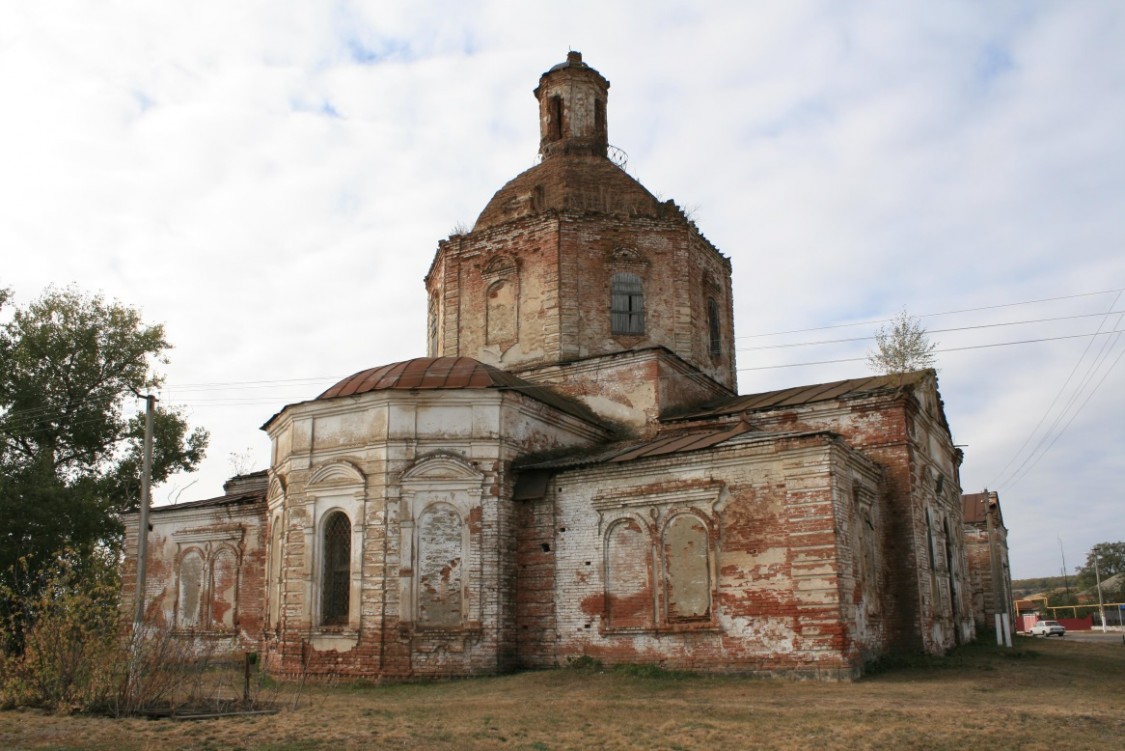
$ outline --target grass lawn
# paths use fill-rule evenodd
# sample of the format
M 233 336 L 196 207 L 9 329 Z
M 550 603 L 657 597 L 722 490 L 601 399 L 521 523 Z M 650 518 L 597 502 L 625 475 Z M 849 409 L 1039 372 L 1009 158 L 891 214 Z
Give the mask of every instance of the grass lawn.
M 973 644 L 943 658 L 923 658 L 892 666 L 858 682 L 828 684 L 777 679 L 717 678 L 635 669 L 605 671 L 569 669 L 427 684 L 306 686 L 293 710 L 294 686 L 284 685 L 274 698 L 286 708 L 276 715 L 185 721 L 59 716 L 33 711 L 0 711 L 0 749 L 94 749 L 114 751 L 149 749 L 242 749 L 257 751 L 345 751 L 349 749 L 708 749 L 854 749 L 859 748 L 1002 749 L 1117 748 L 1125 737 L 1125 645 L 1019 638 L 1013 650 Z

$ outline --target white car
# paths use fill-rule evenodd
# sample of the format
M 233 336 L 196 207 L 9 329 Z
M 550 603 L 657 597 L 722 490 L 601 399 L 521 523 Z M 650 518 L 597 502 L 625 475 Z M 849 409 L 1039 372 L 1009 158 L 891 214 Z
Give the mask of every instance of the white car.
M 1056 635 L 1060 637 L 1065 636 L 1066 630 L 1063 626 L 1056 621 L 1052 620 L 1042 620 L 1035 623 L 1029 632 L 1034 636 L 1049 636 Z

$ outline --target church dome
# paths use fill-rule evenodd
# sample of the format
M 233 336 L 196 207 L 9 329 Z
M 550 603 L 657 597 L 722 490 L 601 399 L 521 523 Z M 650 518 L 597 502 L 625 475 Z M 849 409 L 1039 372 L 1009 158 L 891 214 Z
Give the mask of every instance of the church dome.
M 609 145 L 609 82 L 571 50 L 564 61 L 543 72 L 535 89 L 540 137 L 538 163 L 507 181 L 492 196 L 469 231 L 458 230 L 440 242 L 425 279 L 428 301 L 426 334 L 428 355 L 470 356 L 580 400 L 603 417 L 644 433 L 664 409 L 733 395 L 735 384 L 731 265 L 673 201 L 659 199 L 624 169 L 621 151 Z
M 597 214 L 660 217 L 664 208 L 660 201 L 638 182 L 606 157 L 584 155 L 548 159 L 517 176 L 496 192 L 476 221 L 474 231 L 486 229 L 523 216 L 549 212 L 574 211 Z
M 343 379 L 318 396 L 315 400 L 324 400 L 384 390 L 435 390 L 498 389 L 516 391 L 563 412 L 595 424 L 602 423 L 586 406 L 547 387 L 533 384 L 514 375 L 469 357 L 448 357 L 422 357 L 360 371 Z
M 565 62 L 556 65 L 542 75 L 534 94 L 539 103 L 540 139 L 540 163 L 510 181 L 494 195 L 477 220 L 474 231 L 490 228 L 517 218 L 549 212 L 572 211 L 595 214 L 658 217 L 664 207 L 648 190 L 609 159 L 607 108 L 609 81 L 583 61 L 581 52 L 569 51 Z
M 507 373 L 469 357 L 422 357 L 360 371 L 343 379 L 316 398 L 320 400 L 390 389 L 411 390 L 495 388 L 501 386 L 530 385 Z

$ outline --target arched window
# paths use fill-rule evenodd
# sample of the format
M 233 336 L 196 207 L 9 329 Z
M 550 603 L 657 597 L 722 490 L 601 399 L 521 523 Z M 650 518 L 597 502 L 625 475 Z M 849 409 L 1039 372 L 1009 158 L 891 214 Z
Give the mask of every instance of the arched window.
M 926 523 L 927 543 L 929 555 L 930 572 L 936 571 L 936 558 L 934 537 L 931 513 L 929 508 L 926 508 L 925 517 L 926 515 Z
M 551 97 L 549 101 L 549 140 L 558 140 L 562 138 L 563 103 L 561 97 L 556 95 Z
M 212 628 L 227 630 L 233 629 L 237 623 L 237 612 L 238 562 L 236 555 L 231 548 L 223 547 L 216 552 L 211 563 L 211 595 L 209 599 L 211 608 L 210 619 Z
M 347 516 L 339 511 L 330 514 L 323 525 L 322 551 L 321 604 L 321 625 L 332 626 L 347 625 L 349 610 L 351 543 L 351 526 Z
M 605 560 L 606 564 L 605 608 L 610 628 L 647 628 L 653 625 L 652 563 L 651 542 L 647 531 L 636 519 L 626 518 L 615 523 L 607 532 Z
M 722 345 L 719 312 L 719 307 L 715 298 L 711 297 L 707 299 L 708 332 L 709 334 L 709 352 L 712 357 L 719 357 L 722 352 Z
M 951 614 L 956 618 L 958 614 L 955 574 L 955 561 L 954 556 L 953 541 L 947 519 L 944 519 L 942 524 L 945 540 L 945 544 L 946 564 L 948 576 L 948 582 L 950 609 Z
M 463 571 L 464 546 L 462 519 L 456 508 L 446 503 L 436 503 L 426 508 L 418 519 L 418 586 L 417 619 L 424 626 L 453 628 L 461 626 L 464 616 Z
M 616 335 L 644 335 L 644 302 L 643 283 L 640 277 L 631 273 L 621 272 L 613 275 L 611 282 L 611 332 Z
M 711 588 L 708 554 L 708 533 L 701 520 L 690 514 L 679 514 L 669 522 L 663 533 L 663 550 L 665 570 L 665 590 L 668 621 L 696 620 L 709 617 Z
M 517 337 L 517 327 L 518 323 L 517 312 L 516 288 L 512 282 L 503 279 L 492 284 L 487 290 L 486 323 L 486 339 L 488 344 L 503 344 L 514 341 Z
M 200 610 L 202 602 L 202 593 L 204 574 L 204 562 L 201 555 L 197 551 L 193 550 L 186 553 L 181 560 L 179 575 L 179 589 L 177 601 L 177 627 L 184 629 L 197 628 L 200 624 Z

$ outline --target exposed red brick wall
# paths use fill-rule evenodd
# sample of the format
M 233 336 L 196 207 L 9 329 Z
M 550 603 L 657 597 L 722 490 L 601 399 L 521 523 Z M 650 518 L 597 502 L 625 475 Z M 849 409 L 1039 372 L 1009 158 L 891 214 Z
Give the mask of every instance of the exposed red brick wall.
M 265 557 L 266 553 L 264 493 L 258 501 L 198 507 L 159 507 L 151 511 L 146 568 L 145 625 L 160 630 L 168 630 L 199 642 L 217 655 L 259 650 L 264 628 Z M 193 550 L 202 563 L 198 583 L 198 611 L 189 619 L 178 614 L 179 565 L 182 555 Z M 123 615 L 131 623 L 136 586 L 137 513 L 124 516 L 126 557 L 122 573 Z
M 516 647 L 520 665 L 526 667 L 544 668 L 556 665 L 555 578 L 554 544 L 555 538 L 555 519 L 553 503 L 545 499 L 518 503 L 516 535 L 516 559 L 517 573 L 514 592 L 516 620 Z
M 995 630 L 995 613 L 1012 613 L 1011 583 L 1007 547 L 1007 531 L 1003 524 L 997 494 L 988 492 L 963 496 L 962 501 L 966 517 L 962 530 L 967 559 L 973 616 L 979 630 Z M 970 509 L 973 516 L 969 520 Z
M 649 347 L 665 347 L 732 394 L 734 385 L 733 311 L 729 261 L 704 239 L 676 207 L 666 206 L 654 217 L 572 211 L 530 215 L 443 241 L 427 280 L 433 314 L 438 317 L 437 354 L 470 356 L 515 372 Z M 517 271 L 507 277 L 518 289 L 518 338 L 513 342 L 489 343 L 489 293 L 498 280 L 492 272 L 499 258 L 511 259 Z M 644 281 L 645 325 L 644 335 L 614 335 L 610 323 L 611 277 L 622 270 L 639 275 Z M 721 353 L 713 357 L 709 349 L 708 298 L 715 298 L 720 314 Z M 696 402 L 708 396 L 693 388 L 678 398 L 674 390 L 664 393 L 664 409 Z M 573 385 L 564 380 L 555 383 L 562 391 Z M 608 372 L 602 381 L 612 381 L 614 373 Z
M 861 473 L 873 485 L 879 471 L 824 434 L 735 446 L 638 462 L 629 467 L 576 469 L 559 473 L 552 486 L 555 539 L 545 542 L 545 522 L 524 534 L 528 580 L 553 588 L 553 610 L 527 608 L 527 625 L 541 625 L 547 634 L 549 618 L 555 621 L 558 641 L 554 647 L 528 641 L 524 660 L 533 665 L 590 656 L 608 663 L 653 662 L 664 666 L 723 672 L 788 672 L 825 677 L 854 676 L 866 658 L 884 649 L 868 633 L 859 634 L 851 600 L 843 598 L 844 578 L 853 583 L 861 574 L 842 570 L 852 562 L 840 558 L 841 531 L 847 545 L 848 501 L 838 495 L 827 470 Z M 700 617 L 677 620 L 664 570 L 669 564 L 669 545 L 698 537 L 668 535 L 669 521 L 685 514 L 708 521 L 713 592 L 709 611 Z M 606 598 L 614 557 L 605 558 L 606 538 L 618 524 L 629 524 L 642 556 L 651 555 L 649 588 L 629 593 L 637 602 L 633 619 L 613 620 L 614 601 Z M 543 502 L 524 506 L 525 519 L 546 519 Z M 550 544 L 550 555 L 537 555 L 532 543 Z
M 829 429 L 841 435 L 847 442 L 878 463 L 883 468 L 883 492 L 888 511 L 882 531 L 883 554 L 888 563 L 883 582 L 885 623 L 890 644 L 898 651 L 945 651 L 972 632 L 971 598 L 961 531 L 959 456 L 940 414 L 940 402 L 933 384 L 835 402 L 817 402 L 787 409 L 755 411 L 752 421 L 763 429 Z M 939 555 L 931 568 L 927 549 L 929 544 L 925 510 L 927 506 L 935 513 L 933 535 Z M 943 521 L 948 524 L 952 539 L 954 572 L 946 565 Z M 934 473 L 947 476 L 940 493 L 934 489 Z M 930 406 L 924 409 L 920 399 L 927 399 Z

